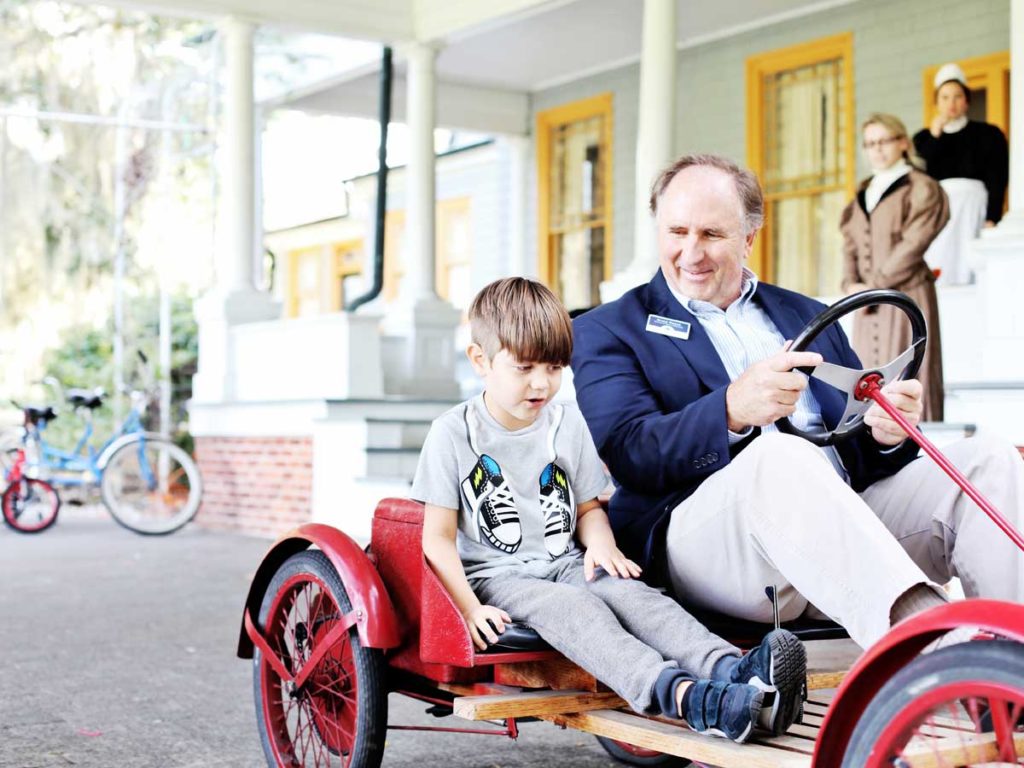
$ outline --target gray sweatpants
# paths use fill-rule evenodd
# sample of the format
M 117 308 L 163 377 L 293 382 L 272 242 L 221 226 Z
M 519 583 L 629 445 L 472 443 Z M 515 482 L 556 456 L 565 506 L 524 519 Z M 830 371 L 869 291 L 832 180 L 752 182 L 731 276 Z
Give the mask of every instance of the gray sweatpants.
M 653 686 L 662 669 L 677 667 L 697 678 L 709 678 L 715 663 L 724 656 L 741 654 L 738 649 L 710 632 L 675 601 L 639 580 L 614 578 L 600 569 L 592 582 L 585 581 L 582 557 L 532 562 L 521 568 L 474 581 L 472 586 L 482 602 L 505 610 L 513 620 L 525 622 L 554 648 L 615 691 L 640 713 L 651 708 Z

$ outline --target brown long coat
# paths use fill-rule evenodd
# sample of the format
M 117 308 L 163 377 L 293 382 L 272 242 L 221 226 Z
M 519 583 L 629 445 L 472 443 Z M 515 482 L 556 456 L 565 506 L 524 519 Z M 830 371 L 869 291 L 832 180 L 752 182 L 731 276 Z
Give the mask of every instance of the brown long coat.
M 854 283 L 864 283 L 870 288 L 898 289 L 912 298 L 922 310 L 927 324 L 928 339 L 924 361 L 918 377 L 924 386 L 924 421 L 942 421 L 944 396 L 938 310 L 934 276 L 924 259 L 924 252 L 949 219 L 948 199 L 939 184 L 925 174 L 912 169 L 888 188 L 870 215 L 865 210 L 865 191 L 870 179 L 863 181 L 856 197 L 843 211 L 840 226 L 844 242 L 844 274 L 842 286 L 844 292 Z M 911 328 L 902 310 L 887 305 L 858 311 L 854 319 L 853 347 L 866 367 L 882 366 L 910 347 Z

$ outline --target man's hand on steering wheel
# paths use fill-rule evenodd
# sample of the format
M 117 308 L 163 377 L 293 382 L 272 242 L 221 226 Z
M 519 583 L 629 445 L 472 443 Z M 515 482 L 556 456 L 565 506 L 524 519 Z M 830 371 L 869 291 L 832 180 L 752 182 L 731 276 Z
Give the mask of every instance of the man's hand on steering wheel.
M 923 411 L 923 387 L 918 379 L 907 379 L 888 382 L 882 388 L 882 392 L 891 403 L 915 426 L 920 422 Z M 896 446 L 909 436 L 878 404 L 873 403 L 864 416 L 864 423 L 868 426 L 875 441 L 885 446 Z
M 819 353 L 806 351 L 794 352 L 783 350 L 770 357 L 751 365 L 728 386 L 726 393 L 726 409 L 729 429 L 734 432 L 741 432 L 750 426 L 763 426 L 794 414 L 801 392 L 808 386 L 808 377 L 792 369 L 799 367 L 816 367 L 824 361 Z

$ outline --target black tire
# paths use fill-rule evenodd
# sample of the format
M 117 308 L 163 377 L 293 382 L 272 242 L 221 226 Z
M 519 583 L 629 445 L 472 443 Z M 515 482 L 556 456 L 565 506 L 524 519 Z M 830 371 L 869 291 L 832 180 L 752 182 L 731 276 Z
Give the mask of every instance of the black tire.
M 116 449 L 103 468 L 100 486 L 102 499 L 113 518 L 122 526 L 142 535 L 165 535 L 178 530 L 194 518 L 200 505 L 202 494 L 202 482 L 198 467 L 190 455 L 171 441 L 141 436 Z
M 387 725 L 387 702 L 386 666 L 381 649 L 362 648 L 355 626 L 324 657 L 303 691 L 296 692 L 291 684 L 279 677 L 257 648 L 253 662 L 253 680 L 256 715 L 260 737 L 268 766 L 315 766 L 319 768 L 379 768 L 383 754 Z M 316 638 L 325 636 L 336 619 L 352 610 L 348 594 L 330 560 L 321 551 L 304 551 L 289 558 L 275 574 L 262 600 L 258 625 L 269 643 L 294 676 L 302 667 L 302 656 L 308 656 L 316 646 Z M 343 695 L 355 687 L 355 696 Z
M 1024 645 L 1011 641 L 985 640 L 958 644 L 918 657 L 893 676 L 872 699 L 857 724 L 843 759 L 842 768 L 864 768 L 869 765 L 897 765 L 900 752 L 911 737 L 928 740 L 927 731 L 917 732 L 932 713 L 940 713 L 947 725 L 953 716 L 960 720 L 958 727 L 970 735 L 978 726 L 965 703 L 976 699 L 989 701 L 986 686 L 990 684 L 1005 686 L 1015 691 L 1011 702 L 1016 706 L 1024 706 Z M 897 734 L 885 733 L 890 725 L 907 718 L 914 723 Z M 941 700 L 941 704 L 922 705 L 925 696 Z
M 596 736 L 597 740 L 607 753 L 621 763 L 634 766 L 663 766 L 667 768 L 682 768 L 693 765 L 690 761 L 676 756 L 638 748 L 631 745 L 602 736 Z
M 51 484 L 41 479 L 24 477 L 19 480 L 11 482 L 4 491 L 0 503 L 5 521 L 9 527 L 21 533 L 39 533 L 49 528 L 56 522 L 60 506 L 59 494 Z

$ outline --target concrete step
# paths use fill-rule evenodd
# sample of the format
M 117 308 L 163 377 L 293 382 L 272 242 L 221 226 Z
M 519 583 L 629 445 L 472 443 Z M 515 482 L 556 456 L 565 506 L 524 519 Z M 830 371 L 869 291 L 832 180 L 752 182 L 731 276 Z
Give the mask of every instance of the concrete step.
M 946 395 L 945 404 L 945 418 L 950 422 L 975 424 L 979 433 L 999 435 L 1018 445 L 1024 445 L 1024 381 L 974 382 L 947 382 L 945 384 Z
M 413 449 L 418 450 L 423 444 L 431 425 L 431 420 L 419 418 L 400 419 L 367 418 L 367 447 L 373 449 Z
M 375 480 L 383 478 L 402 479 L 411 482 L 415 474 L 419 458 L 420 448 L 366 448 L 366 477 Z

